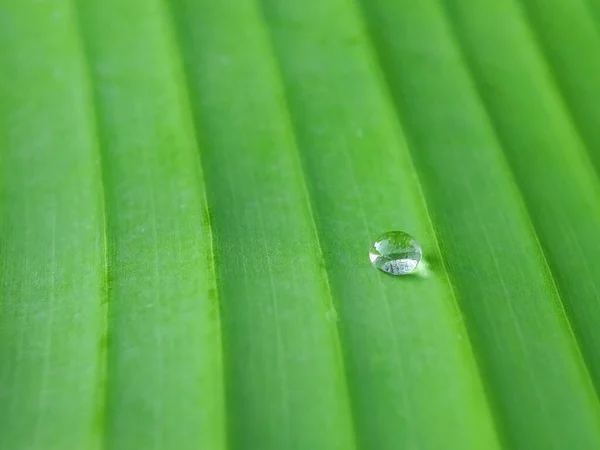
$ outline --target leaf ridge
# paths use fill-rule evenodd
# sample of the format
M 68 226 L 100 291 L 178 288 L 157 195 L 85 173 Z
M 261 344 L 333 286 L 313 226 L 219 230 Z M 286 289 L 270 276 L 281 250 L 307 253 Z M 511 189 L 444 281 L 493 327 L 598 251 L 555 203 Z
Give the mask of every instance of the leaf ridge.
M 107 182 L 104 169 L 107 156 L 103 150 L 103 142 L 100 123 L 98 119 L 98 99 L 96 93 L 96 82 L 85 37 L 82 31 L 83 22 L 77 0 L 73 0 L 72 5 L 74 12 L 74 26 L 81 53 L 84 72 L 86 78 L 88 94 L 91 105 L 90 109 L 92 114 L 94 135 L 98 160 L 97 162 L 99 175 L 98 179 L 100 211 L 102 219 L 102 234 L 101 241 L 103 264 L 103 283 L 101 297 L 101 302 L 103 307 L 102 328 L 100 338 L 100 370 L 98 392 L 98 410 L 97 415 L 99 448 L 106 448 L 106 427 L 108 378 L 109 326 L 110 288 L 109 239 L 109 231 L 107 214 L 106 186 Z
M 329 278 L 328 264 L 323 252 L 322 237 L 315 219 L 313 199 L 307 186 L 304 163 L 300 155 L 301 150 L 296 135 L 296 129 L 293 118 L 293 113 L 290 106 L 281 68 L 281 64 L 274 49 L 273 38 L 270 28 L 264 14 L 262 1 L 258 0 L 257 8 L 268 52 L 279 90 L 283 96 L 284 110 L 283 119 L 285 123 L 286 134 L 294 151 L 292 157 L 300 175 L 300 184 L 306 203 L 311 229 L 314 236 L 319 260 L 322 264 L 321 275 L 326 287 L 327 299 L 324 305 L 328 311 L 336 311 L 336 306 Z M 333 329 L 336 357 L 344 375 L 344 386 L 343 390 L 350 411 L 353 448 L 357 448 L 358 436 L 354 404 L 354 400 L 348 385 L 348 370 L 345 362 L 343 337 L 336 319 L 334 325 L 329 327 Z
M 457 24 L 445 4 L 446 0 L 442 0 L 439 8 L 450 31 L 449 35 L 452 37 L 470 82 L 476 93 L 485 115 L 485 120 L 490 126 L 494 138 L 499 145 L 502 162 L 509 181 L 518 195 L 521 204 L 526 212 L 528 226 L 537 246 L 542 263 L 552 287 L 553 295 L 559 310 L 559 314 L 563 318 L 562 322 L 572 343 L 573 349 L 584 371 L 586 380 L 590 383 L 597 400 L 600 400 L 598 390 L 593 380 L 587 360 L 582 352 L 580 340 L 574 331 L 572 323 L 572 318 L 565 307 L 564 294 L 561 290 L 548 260 L 547 253 L 540 240 L 537 228 L 534 224 L 531 211 L 520 184 L 511 164 L 511 159 L 505 150 L 506 144 L 499 133 L 497 122 L 490 110 L 488 103 L 481 87 L 479 76 L 466 52 L 461 38 L 457 30 Z M 538 43 L 532 32 L 531 34 L 537 50 Z M 547 75 L 554 81 L 550 70 Z M 596 401 L 597 406 L 600 411 L 600 401 Z
M 586 151 L 581 155 L 593 170 L 599 185 L 600 185 L 600 161 L 594 158 L 592 149 L 598 145 L 598 138 L 589 134 L 577 118 L 578 115 L 574 103 L 573 93 L 569 93 L 560 77 L 556 73 L 555 64 L 546 45 L 543 41 L 541 33 L 535 23 L 533 15 L 530 9 L 533 6 L 527 6 L 523 0 L 513 0 L 515 5 L 519 10 L 524 23 L 528 30 L 536 52 L 544 62 L 546 71 L 546 75 L 557 94 L 558 99 L 564 107 L 569 122 L 576 133 L 582 145 Z M 593 18 L 593 31 L 596 37 L 600 38 L 600 28 L 596 19 L 598 15 L 597 9 L 592 6 L 588 0 L 582 0 L 581 5 Z M 577 1 L 573 0 L 573 4 Z
M 580 155 L 593 170 L 597 181 L 597 186 L 600 186 L 600 167 L 595 164 L 591 156 L 593 144 L 580 125 L 575 115 L 572 103 L 553 69 L 553 64 L 549 58 L 545 47 L 533 22 L 527 9 L 521 0 L 513 0 L 520 12 L 523 22 L 527 28 L 532 41 L 534 49 L 544 63 L 545 73 L 549 80 L 549 84 L 553 87 L 557 98 L 566 114 L 570 126 L 575 132 L 577 137 L 585 151 Z M 583 4 L 588 6 L 586 1 L 584 0 Z
M 216 317 L 218 334 L 218 340 L 220 344 L 220 350 L 218 354 L 222 404 L 222 410 L 224 429 L 222 433 L 222 448 L 226 450 L 229 446 L 227 433 L 229 418 L 226 407 L 226 389 L 223 372 L 225 356 L 225 347 L 223 341 L 222 308 L 219 292 L 218 273 L 216 267 L 215 235 L 210 212 L 209 200 L 206 189 L 206 183 L 204 173 L 204 163 L 201 153 L 201 132 L 198 125 L 199 120 L 196 109 L 191 101 L 192 87 L 190 80 L 191 75 L 186 65 L 182 47 L 182 36 L 176 21 L 173 7 L 172 0 L 165 0 L 164 3 L 166 20 L 170 36 L 174 42 L 174 47 L 177 52 L 176 58 L 183 88 L 185 109 L 191 114 L 191 124 L 196 151 L 197 171 L 201 194 L 204 206 L 206 240 L 208 244 L 208 261 L 212 284 L 209 289 L 214 290 L 217 313 Z
M 469 343 L 469 347 L 474 360 L 478 377 L 483 386 L 487 405 L 497 437 L 502 446 L 507 446 L 509 441 L 502 416 L 492 396 L 493 388 L 481 374 L 481 366 L 480 357 L 474 345 L 466 318 L 457 293 L 454 281 L 448 269 L 448 264 L 442 253 L 439 238 L 439 231 L 437 230 L 430 212 L 427 199 L 413 155 L 414 148 L 408 135 L 403 132 L 404 128 L 403 119 L 399 106 L 390 91 L 389 75 L 381 59 L 381 51 L 378 46 L 377 41 L 373 36 L 371 25 L 366 13 L 362 0 L 356 0 L 358 14 L 370 52 L 372 59 L 372 65 L 378 76 L 381 89 L 384 93 L 389 105 L 394 112 L 397 126 L 397 135 L 401 136 L 406 143 L 407 152 L 424 207 L 426 211 L 428 221 L 433 232 L 437 252 L 442 256 L 441 260 L 445 277 L 451 289 L 453 300 L 453 305 L 458 314 Z

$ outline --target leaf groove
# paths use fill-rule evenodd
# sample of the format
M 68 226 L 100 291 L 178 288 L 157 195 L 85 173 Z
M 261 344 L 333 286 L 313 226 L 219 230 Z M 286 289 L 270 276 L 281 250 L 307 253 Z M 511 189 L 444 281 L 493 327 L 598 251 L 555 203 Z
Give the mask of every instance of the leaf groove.
M 102 265 L 103 271 L 102 275 L 103 283 L 101 297 L 103 312 L 101 335 L 99 337 L 99 385 L 97 391 L 98 401 L 97 423 L 95 432 L 98 433 L 98 446 L 101 450 L 106 448 L 106 418 L 107 410 L 106 405 L 107 401 L 108 353 L 110 348 L 109 341 L 110 276 L 109 251 L 109 233 L 107 217 L 106 192 L 105 186 L 107 182 L 103 168 L 106 163 L 106 156 L 103 150 L 102 134 L 99 133 L 100 123 L 97 116 L 98 99 L 96 93 L 96 82 L 92 68 L 85 37 L 81 31 L 82 23 L 81 11 L 78 5 L 78 0 L 72 0 L 71 5 L 75 24 L 74 26 L 81 54 L 89 97 L 91 105 L 90 109 L 93 117 L 93 130 L 96 143 L 95 148 L 97 152 L 98 164 L 100 196 L 99 202 L 101 206 L 102 226 Z
M 552 1 L 545 3 L 520 0 L 512 0 L 520 10 L 524 23 L 528 28 L 537 51 L 545 61 L 549 68 L 547 72 L 555 88 L 559 94 L 572 123 L 585 145 L 587 155 L 595 172 L 596 177 L 600 180 L 600 151 L 595 150 L 600 146 L 600 134 L 596 125 L 600 117 L 600 109 L 588 98 L 596 98 L 600 92 L 600 84 L 596 83 L 594 75 L 600 70 L 600 59 L 595 47 L 591 52 L 592 44 L 600 45 L 600 28 L 597 21 L 598 9 L 592 0 L 575 0 L 568 2 Z M 570 35 L 561 36 L 558 44 L 555 39 L 553 45 L 550 41 L 554 36 L 553 26 L 558 30 L 569 27 Z M 556 16 L 556 22 L 545 25 L 545 11 Z M 574 74 L 584 75 L 580 78 L 576 79 Z M 581 55 L 572 59 L 571 55 Z M 565 47 L 566 42 L 570 48 Z
M 336 302 L 332 293 L 327 264 L 324 256 L 322 244 L 322 237 L 315 219 L 313 199 L 307 187 L 305 168 L 300 154 L 301 150 L 296 135 L 293 113 L 290 107 L 282 72 L 281 65 L 274 48 L 274 38 L 264 14 L 264 5 L 261 0 L 254 0 L 258 3 L 257 7 L 267 43 L 269 56 L 274 70 L 279 90 L 284 93 L 283 102 L 285 106 L 284 119 L 290 144 L 294 151 L 292 156 L 301 176 L 301 185 L 306 202 L 311 225 L 317 245 L 318 258 L 322 265 L 321 275 L 325 283 L 328 296 L 324 304 L 326 311 L 337 310 Z M 354 400 L 348 387 L 348 370 L 345 362 L 343 337 L 336 319 L 331 327 L 333 331 L 336 354 L 345 377 L 343 381 L 344 386 L 343 390 L 345 394 L 352 419 L 352 436 L 353 448 L 356 448 L 356 419 L 354 411 L 355 407 L 353 404 Z
M 422 114 L 416 119 L 412 119 L 412 124 L 417 125 L 415 130 L 409 129 L 410 133 L 416 133 L 417 138 L 421 139 L 421 143 L 427 146 L 434 145 L 440 145 L 439 139 L 434 138 L 429 138 L 424 132 L 422 127 L 426 113 L 429 113 L 430 118 L 438 121 L 441 126 L 446 127 L 451 123 L 449 114 L 454 114 L 467 116 L 469 111 L 463 113 L 458 111 L 452 113 L 452 108 L 446 104 L 444 111 L 440 113 L 439 117 L 436 116 L 437 112 L 434 108 L 427 106 L 422 107 L 418 106 L 419 101 L 428 105 L 427 101 L 437 100 L 433 98 L 433 94 L 428 95 L 418 99 L 419 94 L 413 94 L 415 89 L 431 89 L 431 92 L 438 93 L 442 91 L 442 86 L 447 89 L 454 84 L 454 88 L 461 88 L 466 91 L 470 88 L 469 84 L 473 84 L 462 73 L 466 67 L 467 77 L 470 71 L 469 67 L 464 65 L 464 58 L 457 59 L 455 54 L 460 48 L 455 45 L 447 44 L 441 45 L 442 48 L 433 50 L 432 43 L 436 38 L 441 42 L 446 40 L 448 35 L 438 17 L 436 9 L 432 2 L 428 3 L 422 7 L 415 7 L 410 16 L 422 21 L 419 28 L 407 18 L 399 19 L 401 7 L 393 6 L 384 2 L 376 6 L 363 1 L 360 2 L 366 18 L 366 22 L 372 26 L 369 29 L 372 35 L 376 35 L 373 40 L 377 56 L 384 70 L 383 70 L 388 85 L 393 85 L 396 80 L 396 86 L 394 86 L 392 97 L 397 110 L 398 116 L 402 117 L 402 111 L 404 107 Z M 582 375 L 586 383 L 590 381 L 585 365 L 581 365 L 581 360 L 576 341 L 569 324 L 565 319 L 564 310 L 562 314 L 553 314 L 555 318 L 553 320 L 546 307 L 534 307 L 549 316 L 547 320 L 554 322 L 555 319 L 559 319 L 560 327 L 566 331 L 565 343 L 568 343 L 568 350 L 577 366 L 577 371 L 571 370 L 571 366 L 566 366 L 565 370 L 573 377 Z M 524 220 L 521 225 L 526 225 L 529 229 L 530 236 L 534 241 L 530 243 L 541 258 L 545 258 L 536 233 L 531 223 L 531 217 L 522 198 L 521 192 L 512 176 L 507 177 L 507 188 L 512 184 L 515 194 L 518 194 L 516 199 L 520 201 L 521 205 L 518 205 L 519 202 L 513 202 L 512 196 L 507 196 L 503 199 L 504 203 L 518 208 L 523 209 L 522 217 Z M 485 120 L 482 121 L 478 115 L 479 110 L 477 103 L 481 103 L 481 99 L 475 99 L 475 102 L 469 100 L 466 104 L 471 108 L 472 119 L 465 120 L 464 124 L 457 120 L 456 125 L 477 125 L 481 127 L 479 135 L 474 138 L 469 137 L 463 138 L 463 145 L 471 142 L 475 142 L 480 145 L 486 142 L 492 143 L 494 135 L 490 140 L 485 131 Z M 445 68 L 442 64 L 446 63 L 450 66 L 449 71 L 453 70 L 447 79 L 443 76 L 425 75 L 425 65 L 422 71 L 425 81 L 421 82 L 414 76 L 407 75 L 405 79 L 401 68 L 404 62 L 408 65 L 423 62 L 420 60 L 425 60 L 431 64 L 430 70 L 436 71 Z M 505 409 L 499 417 L 506 423 L 500 426 L 505 429 L 503 435 L 510 444 L 522 444 L 517 440 L 523 440 L 524 443 L 531 438 L 528 434 L 521 429 L 521 434 L 515 434 L 516 430 L 510 429 L 510 426 L 519 428 L 519 424 L 512 419 L 506 414 L 510 414 Z M 501 396 L 506 396 L 508 386 L 504 377 L 497 377 L 498 384 L 489 384 L 491 393 L 493 398 L 503 409 L 512 406 L 517 406 L 508 401 L 504 400 L 500 403 Z M 538 277 L 538 283 L 550 273 L 547 262 L 544 260 L 540 268 L 532 263 L 526 270 Z M 540 300 L 544 297 L 550 298 L 556 302 L 556 306 L 562 307 L 560 300 L 559 294 L 555 287 L 551 290 L 551 295 L 543 295 L 547 289 L 544 287 L 536 287 L 534 291 L 537 296 Z M 503 173 L 502 177 L 506 178 L 506 173 L 511 174 L 503 150 L 499 148 L 499 159 L 492 153 L 488 158 L 495 163 L 501 163 Z M 595 400 L 591 403 L 585 403 L 588 407 L 588 429 L 590 436 L 594 436 L 595 430 L 590 427 L 592 418 L 597 416 L 597 401 Z M 426 156 L 421 156 L 417 169 L 420 174 L 424 173 L 428 168 L 427 164 L 432 164 L 431 159 L 435 153 L 430 149 Z M 494 356 L 486 358 L 487 372 L 486 378 L 492 378 L 489 368 L 499 363 L 503 359 L 508 362 L 505 358 Z M 539 351 L 528 345 L 528 349 L 527 353 L 533 352 L 533 358 L 525 357 L 534 361 L 537 359 L 537 363 L 541 368 L 545 364 Z M 484 316 L 485 314 L 481 308 L 477 314 L 477 310 L 471 305 L 469 315 L 471 320 L 477 321 L 479 315 Z M 423 26 L 431 26 L 431 29 L 422 32 L 427 35 L 428 39 L 426 44 L 421 44 L 419 37 L 419 33 Z M 486 227 L 479 226 L 479 231 L 480 237 L 487 238 L 490 232 Z M 392 30 L 402 29 L 402 27 L 406 28 L 403 35 L 396 36 L 392 35 Z M 464 196 L 464 184 L 476 182 L 473 179 L 466 181 L 460 189 L 455 189 L 455 194 L 461 192 Z M 530 377 L 532 369 L 536 373 L 537 366 L 529 366 L 524 368 L 528 372 L 526 376 Z M 499 251 L 500 239 L 495 239 L 492 251 Z M 584 389 L 579 390 L 579 400 L 588 402 L 582 395 L 587 388 L 585 383 Z M 534 379 L 532 386 L 531 377 L 529 382 L 522 381 L 524 387 L 525 385 L 536 388 Z M 499 278 L 503 282 L 502 274 L 498 273 L 498 268 L 496 263 L 495 278 Z M 488 342 L 482 345 L 489 347 L 493 343 L 491 336 L 487 338 Z M 457 130 L 457 142 L 460 142 L 461 130 Z M 546 415 L 547 419 L 540 421 L 551 423 L 550 415 Z M 446 222 L 446 228 L 454 229 L 455 226 Z M 473 152 L 469 150 L 464 153 L 474 158 Z M 481 339 L 482 329 L 477 327 L 476 330 Z M 576 433 L 575 424 L 572 423 L 571 433 Z M 435 165 L 436 169 L 432 169 L 432 173 L 437 174 L 439 169 Z M 464 176 L 465 171 L 461 171 L 461 174 L 455 174 L 456 177 Z M 436 192 L 437 197 L 442 197 L 441 193 L 438 188 Z M 470 293 L 477 292 L 479 288 L 470 289 Z M 545 406 L 549 404 L 545 396 L 543 400 Z M 486 220 L 493 219 L 493 214 L 489 214 Z M 520 323 L 513 321 L 516 327 L 520 327 Z M 515 341 L 514 333 L 510 335 L 514 343 Z M 479 92 L 475 89 L 475 97 L 479 96 Z M 449 95 L 443 99 L 448 100 L 453 95 Z M 458 101 L 460 96 L 454 96 L 454 100 Z M 519 337 L 518 341 L 523 343 L 523 337 Z M 523 276 L 527 271 L 524 270 L 519 275 Z M 540 395 L 536 393 L 535 397 L 540 399 Z M 373 23 L 377 23 L 377 29 L 375 29 Z M 496 177 L 501 176 L 496 170 Z M 511 288 L 512 295 L 514 295 L 514 288 Z M 506 308 L 501 312 L 506 315 Z M 432 181 L 431 172 L 428 179 Z M 431 132 L 432 124 L 428 124 Z M 525 231 L 523 226 L 519 232 Z M 520 330 L 511 330 L 511 334 L 514 331 L 518 332 Z M 396 50 L 395 45 L 397 45 L 400 50 Z M 553 338 L 556 343 L 561 342 Z M 531 330 L 526 330 L 529 335 Z M 440 207 L 439 201 L 436 207 Z M 493 308 L 500 312 L 499 308 Z M 414 146 L 408 147 L 413 150 Z M 559 407 L 558 403 L 553 406 Z M 505 422 L 509 419 L 510 424 Z M 417 124 L 415 120 L 421 121 Z M 541 272 L 537 269 L 543 268 Z M 393 51 L 398 51 L 397 55 Z M 457 185 L 454 180 L 450 180 Z M 445 232 L 447 237 L 449 232 Z M 449 234 L 453 236 L 455 232 Z M 457 273 L 450 271 L 454 275 Z M 487 306 L 487 302 L 482 303 Z M 527 336 L 529 340 L 532 336 Z M 479 341 L 475 343 L 479 346 Z M 582 442 L 588 438 L 583 438 Z M 402 42 L 397 44 L 395 41 Z M 409 36 L 408 33 L 414 33 Z M 411 72 L 417 72 L 415 69 Z M 442 154 L 439 150 L 437 153 Z M 439 210 L 436 214 L 440 214 Z M 505 292 L 505 296 L 509 293 Z M 513 360 L 510 364 L 514 364 Z M 472 199 L 471 203 L 474 204 Z
M 362 197 L 360 190 L 368 189 L 368 186 L 359 183 L 355 178 L 348 149 L 352 143 L 347 142 L 346 135 L 340 134 L 337 138 L 335 146 L 337 152 L 336 165 L 345 167 L 344 174 L 348 179 L 348 185 L 347 189 L 354 191 L 353 201 L 355 202 L 356 218 L 356 225 L 361 224 L 364 231 L 364 239 L 365 243 L 370 241 L 373 237 L 373 228 L 366 223 L 373 219 L 368 219 L 364 205 L 362 203 Z M 303 127 L 302 115 L 307 116 L 311 115 L 309 112 L 302 109 L 303 101 L 309 102 L 318 100 L 301 91 L 291 92 L 294 88 L 298 90 L 299 86 L 297 80 L 294 82 L 295 77 L 303 77 L 296 72 L 297 69 L 287 67 L 287 74 L 282 74 L 281 78 L 285 80 L 284 84 L 287 88 L 288 94 L 288 98 L 296 96 L 294 106 L 289 108 L 291 113 L 290 114 L 296 130 L 296 135 L 309 135 L 315 132 L 310 129 L 319 123 L 317 118 L 310 120 L 305 119 Z M 402 329 L 397 322 L 397 317 L 393 318 L 390 310 L 389 302 L 394 298 L 387 294 L 383 284 L 384 279 L 380 276 L 374 276 L 374 289 L 372 293 L 373 297 L 379 299 L 383 305 L 385 320 L 389 325 L 389 329 L 391 336 L 390 341 L 390 345 L 394 350 L 393 354 L 402 355 L 406 348 L 397 344 L 398 339 L 397 335 Z M 263 1 L 267 6 L 263 6 L 263 12 L 268 6 L 269 12 L 270 20 L 266 20 L 271 30 L 277 29 L 277 26 L 284 27 L 292 23 L 302 30 L 303 24 L 302 20 L 295 16 L 293 10 L 302 18 L 306 11 L 312 11 L 313 5 L 307 5 L 305 10 L 301 12 L 291 7 L 288 13 L 281 13 L 278 8 L 287 9 L 274 1 Z M 418 411 L 419 405 L 412 401 L 413 399 L 407 395 L 407 390 L 401 390 L 398 396 L 403 395 L 403 401 L 398 397 L 398 402 L 406 402 L 402 409 L 403 415 L 402 419 L 406 421 L 406 430 L 401 438 L 409 443 L 405 445 L 419 445 L 415 439 L 415 435 L 412 434 L 417 426 L 416 422 L 419 420 L 412 416 L 414 411 Z M 281 54 L 290 53 L 294 54 L 296 53 L 301 54 L 306 58 L 305 54 L 311 54 L 312 49 L 302 47 L 302 50 L 290 44 L 291 41 L 297 39 L 302 43 L 302 37 L 289 32 L 290 36 L 280 31 L 277 40 L 284 41 L 289 38 L 289 42 L 280 47 L 278 59 L 280 62 L 280 67 L 286 64 L 291 65 L 290 61 L 281 57 Z M 319 152 L 318 148 L 310 148 L 315 145 L 310 139 L 303 145 L 299 143 L 298 147 L 303 154 L 301 158 L 305 167 L 305 172 L 311 172 L 312 180 L 313 183 L 318 182 L 318 173 L 314 174 L 314 167 L 310 170 L 310 157 L 307 155 L 312 152 Z M 467 331 L 460 310 L 457 306 L 453 288 L 449 292 L 451 293 L 449 301 L 445 302 L 454 313 L 460 318 L 459 320 L 461 333 Z M 351 31 L 347 31 L 355 41 L 363 42 L 364 29 L 357 32 L 356 22 L 358 13 L 352 8 L 352 13 L 347 15 L 352 17 L 352 26 Z M 410 365 L 409 361 L 404 362 L 406 359 L 401 356 L 398 364 L 393 368 L 395 369 L 394 376 L 402 378 L 397 383 L 407 385 L 409 382 L 409 378 L 403 375 L 404 369 L 404 364 Z M 343 7 L 343 15 L 347 14 L 348 6 L 348 2 L 341 2 L 338 6 L 336 1 L 336 6 L 341 10 Z M 359 428 L 367 426 L 357 419 L 359 432 L 359 437 L 364 443 L 366 449 L 368 446 L 364 438 L 360 436 L 361 432 Z M 469 347 L 468 354 L 469 362 L 476 366 L 476 362 L 471 360 L 472 354 L 472 349 L 470 345 L 466 345 Z M 394 139 L 399 141 L 398 133 L 395 129 L 397 124 L 393 119 Z M 431 227 L 431 217 L 427 210 L 425 222 Z M 306 62 L 309 67 L 315 62 L 311 59 L 307 59 Z M 410 177 L 416 176 L 414 170 L 410 170 Z M 418 199 L 426 207 L 421 194 Z M 330 77 L 329 82 L 336 83 L 336 79 Z M 437 236 L 436 235 L 434 241 L 436 248 L 438 245 Z M 319 70 L 324 72 L 328 70 L 325 66 Z M 381 439 L 381 448 L 387 448 Z M 326 54 L 321 54 L 320 58 L 327 58 Z M 450 286 L 450 280 L 442 276 L 446 281 Z M 407 369 L 414 373 L 414 368 L 410 367 Z M 337 39 L 332 37 L 332 41 L 339 42 Z M 318 11 L 313 11 L 313 14 L 318 15 Z M 334 15 L 330 10 L 326 13 Z M 322 20 L 326 23 L 328 19 L 324 18 Z M 277 37 L 277 33 L 273 31 L 273 35 Z M 339 134 L 343 131 L 335 129 Z M 334 197 L 338 202 L 342 199 Z M 311 74 L 310 69 L 306 74 Z M 344 39 L 340 35 L 339 40 Z M 364 56 L 362 50 L 360 56 Z M 486 404 L 486 410 L 490 406 Z M 470 340 L 469 334 L 467 333 L 468 339 Z M 302 136 L 305 140 L 307 136 Z M 320 164 L 324 164 L 321 159 Z M 406 341 L 402 343 L 406 346 Z M 369 66 L 373 65 L 370 61 Z M 340 276 L 339 271 L 336 275 Z M 322 138 L 326 140 L 327 136 Z M 376 184 L 376 180 L 372 181 Z M 389 289 L 389 285 L 385 287 Z M 363 433 L 368 434 L 368 431 Z M 360 63 L 362 65 L 362 58 Z M 386 91 L 385 94 L 389 95 Z
M 192 101 L 192 92 L 190 80 L 191 75 L 185 61 L 182 45 L 182 37 L 175 18 L 173 0 L 161 0 L 165 8 L 166 20 L 169 29 L 170 37 L 174 40 L 177 51 L 178 64 L 182 78 L 181 82 L 184 87 L 186 107 L 191 115 L 191 127 L 193 131 L 196 150 L 196 155 L 199 178 L 201 185 L 201 193 L 203 201 L 206 225 L 205 227 L 208 232 L 208 239 L 209 257 L 208 262 L 212 283 L 208 290 L 214 292 L 214 301 L 216 305 L 217 314 L 218 340 L 220 344 L 218 362 L 220 366 L 219 371 L 223 380 L 221 384 L 223 409 L 223 422 L 225 426 L 222 432 L 222 450 L 229 448 L 227 433 L 229 417 L 227 411 L 225 399 L 226 395 L 226 386 L 222 375 L 225 357 L 225 347 L 223 343 L 222 306 L 220 299 L 218 276 L 216 265 L 215 238 L 212 218 L 210 212 L 210 206 L 204 172 L 205 172 L 201 149 L 202 138 L 198 124 L 200 120 Z
M 433 231 L 437 254 L 442 255 L 439 233 L 429 209 L 430 209 L 419 172 L 414 163 L 413 146 L 410 137 L 403 131 L 406 126 L 403 122 L 402 114 L 390 90 L 388 74 L 384 65 L 381 60 L 378 47 L 370 29 L 370 23 L 367 17 L 362 0 L 346 0 L 356 10 L 362 31 L 368 46 L 371 65 L 376 73 L 380 90 L 384 93 L 390 108 L 393 112 L 399 130 L 396 134 L 402 136 L 406 142 L 412 171 L 419 190 L 421 199 L 426 211 L 429 225 Z M 454 281 L 448 269 L 448 263 L 443 255 L 441 259 L 443 275 L 451 289 L 453 304 L 469 342 L 468 346 L 475 362 L 477 373 L 484 388 L 487 406 L 492 420 L 496 435 L 503 446 L 507 444 L 505 427 L 497 406 L 491 397 L 493 388 L 485 377 L 481 373 L 481 356 L 473 344 L 472 331 L 464 313 Z
M 564 319 L 565 326 L 572 341 L 574 350 L 576 352 L 596 397 L 600 399 L 597 387 L 579 338 L 573 327 L 573 318 L 565 304 L 564 296 L 548 258 L 548 250 L 541 242 L 538 226 L 532 212 L 530 200 L 524 193 L 524 186 L 514 168 L 515 162 L 511 154 L 506 150 L 509 145 L 500 129 L 498 122 L 490 107 L 490 101 L 485 93 L 480 72 L 474 65 L 459 29 L 459 23 L 447 4 L 452 0 L 442 0 L 440 8 L 451 31 L 451 35 L 461 56 L 473 86 L 485 111 L 486 119 L 493 131 L 495 138 L 500 145 L 502 157 L 505 166 L 505 170 L 527 213 L 530 228 L 537 245 L 550 281 L 553 287 L 559 310 Z M 531 30 L 530 36 L 533 40 L 534 47 L 539 50 L 539 41 L 536 37 L 535 32 Z M 556 79 L 549 69 L 547 73 L 553 88 L 556 86 Z M 571 113 L 569 111 L 569 120 L 576 130 L 577 135 L 581 137 L 580 131 L 576 127 Z M 581 155 L 588 161 L 587 151 Z M 561 105 L 567 106 L 561 101 Z

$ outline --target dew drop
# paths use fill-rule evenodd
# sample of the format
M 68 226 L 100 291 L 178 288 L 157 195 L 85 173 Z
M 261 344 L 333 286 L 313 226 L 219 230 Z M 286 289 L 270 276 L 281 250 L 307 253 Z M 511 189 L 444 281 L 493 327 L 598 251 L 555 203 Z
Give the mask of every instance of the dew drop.
M 422 252 L 420 244 L 410 235 L 401 231 L 391 231 L 380 236 L 370 249 L 369 256 L 371 263 L 380 270 L 395 275 L 405 275 L 414 271 L 418 265 L 422 258 Z

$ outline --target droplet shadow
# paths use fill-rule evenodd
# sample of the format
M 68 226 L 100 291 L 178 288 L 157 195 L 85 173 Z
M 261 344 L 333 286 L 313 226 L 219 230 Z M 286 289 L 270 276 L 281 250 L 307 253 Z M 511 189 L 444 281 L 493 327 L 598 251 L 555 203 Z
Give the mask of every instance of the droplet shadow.
M 422 259 L 416 269 L 410 274 L 407 276 L 416 279 L 422 279 L 424 280 L 434 276 L 441 271 L 443 266 L 440 255 L 435 254 Z

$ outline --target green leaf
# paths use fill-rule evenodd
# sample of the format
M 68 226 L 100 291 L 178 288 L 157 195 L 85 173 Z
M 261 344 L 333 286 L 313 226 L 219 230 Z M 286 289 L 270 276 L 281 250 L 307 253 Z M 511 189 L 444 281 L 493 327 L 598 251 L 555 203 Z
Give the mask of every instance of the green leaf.
M 0 450 L 118 449 L 225 450 L 560 449 L 600 449 L 600 278 L 600 153 L 599 149 L 600 2 L 579 0 L 462 2 L 458 0 L 225 0 L 217 3 L 206 0 L 7 0 L 0 4 L 0 317 Z M 397 278 L 375 270 L 366 256 L 372 241 L 387 230 L 406 230 L 422 244 L 425 259 L 415 274 Z

